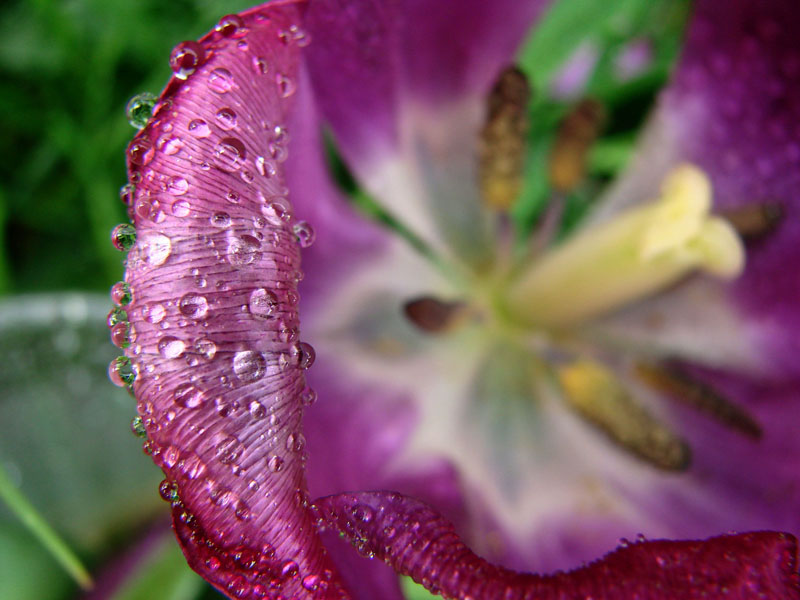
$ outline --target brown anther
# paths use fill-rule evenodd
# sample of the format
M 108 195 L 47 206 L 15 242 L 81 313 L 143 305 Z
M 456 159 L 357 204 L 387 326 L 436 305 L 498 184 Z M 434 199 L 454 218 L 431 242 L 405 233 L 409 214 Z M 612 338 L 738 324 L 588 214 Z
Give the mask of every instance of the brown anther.
M 707 384 L 691 377 L 674 366 L 667 364 L 638 363 L 635 369 L 637 376 L 652 388 L 716 420 L 723 425 L 754 439 L 761 439 L 762 429 L 759 423 L 743 408 L 733 403 Z
M 498 210 L 508 210 L 519 195 L 522 185 L 528 132 L 529 128 L 528 107 L 531 95 L 531 89 L 526 76 L 521 70 L 513 66 L 505 69 L 499 76 L 492 89 L 488 98 L 486 122 L 480 134 L 479 155 L 479 184 L 484 202 L 489 206 Z
M 783 207 L 778 203 L 764 202 L 723 211 L 719 214 L 730 223 L 743 238 L 750 239 L 756 239 L 771 233 L 780 223 L 784 216 Z
M 430 297 L 421 297 L 405 303 L 403 310 L 406 317 L 416 326 L 423 331 L 430 333 L 441 333 L 450 330 L 463 321 L 467 311 L 467 306 L 462 302 L 449 302 Z
M 573 108 L 566 116 L 560 126 L 554 143 L 550 153 L 549 168 L 549 177 L 551 186 L 556 192 L 567 193 L 573 190 L 584 178 L 588 153 L 590 149 L 600 132 L 605 120 L 605 111 L 603 107 L 598 101 L 591 99 L 584 99 Z
M 658 468 L 669 471 L 685 471 L 690 464 L 691 452 L 685 441 L 660 422 L 635 400 L 624 386 L 610 370 L 592 361 L 578 361 L 558 369 L 558 377 L 568 405 L 581 417 L 599 429 L 614 442 L 630 453 Z

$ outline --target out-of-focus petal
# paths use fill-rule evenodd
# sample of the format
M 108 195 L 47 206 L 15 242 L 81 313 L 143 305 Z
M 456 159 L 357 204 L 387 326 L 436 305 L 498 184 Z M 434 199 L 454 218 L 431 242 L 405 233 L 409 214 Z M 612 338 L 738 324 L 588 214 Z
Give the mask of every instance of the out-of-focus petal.
M 800 129 L 800 43 L 795 26 L 800 20 L 800 5 L 790 0 L 738 0 L 722 5 L 712 1 L 698 1 L 682 58 L 670 87 L 663 93 L 637 156 L 624 177 L 613 187 L 595 218 L 603 219 L 632 204 L 651 198 L 667 170 L 679 162 L 690 160 L 706 170 L 713 182 L 715 210 L 723 210 L 755 203 L 778 202 L 785 214 L 777 229 L 762 240 L 748 245 L 745 273 L 729 287 L 731 310 L 745 318 L 737 334 L 758 352 L 773 373 L 798 375 L 800 367 L 796 357 L 800 349 L 800 303 L 800 283 L 792 266 L 800 263 Z M 724 332 L 703 327 L 702 336 L 724 341 Z
M 488 225 L 475 183 L 476 142 L 484 114 L 485 98 L 497 74 L 513 60 L 514 52 L 547 0 L 483 2 L 471 0 L 459 3 L 406 0 L 399 2 L 323 0 L 310 5 L 307 24 L 314 42 L 308 48 L 310 72 L 325 117 L 329 121 L 345 158 L 362 184 L 390 211 L 435 249 L 473 263 L 484 261 L 491 254 Z
M 761 597 L 800 598 L 800 582 L 797 571 L 797 540 L 791 535 L 768 532 L 722 536 L 705 541 L 648 541 L 624 546 L 596 562 L 574 571 L 552 575 L 524 574 L 492 565 L 474 554 L 457 536 L 452 526 L 434 510 L 420 502 L 394 493 L 366 492 L 321 498 L 314 505 L 321 523 L 349 539 L 363 554 L 383 559 L 401 573 L 410 575 L 430 590 L 447 598 L 539 598 L 543 600 L 570 597 L 588 597 L 600 599 L 637 598 L 656 600 L 725 597 L 744 599 Z
M 298 339 L 299 247 L 281 163 L 287 156 L 286 116 L 299 75 L 300 45 L 281 41 L 300 22 L 302 3 L 280 2 L 229 18 L 199 42 L 182 46 L 190 55 L 176 65 L 192 69 L 184 83 L 174 77 L 162 96 L 153 119 L 128 147 L 129 174 L 136 187 L 132 209 L 138 239 L 128 256 L 126 276 L 134 298 L 128 309 L 134 335 L 128 353 L 136 371 L 135 391 L 148 436 L 146 447 L 167 477 L 161 494 L 173 501 L 174 526 L 191 566 L 226 594 L 241 598 L 258 598 L 271 588 L 296 597 L 310 597 L 324 587 L 333 597 L 339 585 L 307 509 L 303 455 L 300 444 L 304 371 L 314 356 Z

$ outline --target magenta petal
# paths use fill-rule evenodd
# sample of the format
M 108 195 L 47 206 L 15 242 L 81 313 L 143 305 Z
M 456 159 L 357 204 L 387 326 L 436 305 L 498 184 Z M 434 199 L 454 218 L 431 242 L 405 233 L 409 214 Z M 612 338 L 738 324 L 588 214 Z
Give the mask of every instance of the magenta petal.
M 295 598 L 342 595 L 307 507 L 301 434 L 305 369 L 314 358 L 310 348 L 298 341 L 299 249 L 281 163 L 286 158 L 286 116 L 299 73 L 300 45 L 282 41 L 300 21 L 302 3 L 279 2 L 232 18 L 197 43 L 184 44 L 174 55 L 191 54 L 173 63 L 183 81 L 174 77 L 161 98 L 155 116 L 129 147 L 129 174 L 136 188 L 131 209 L 138 239 L 128 255 L 126 277 L 134 297 L 127 309 L 132 328 L 129 356 L 136 376 L 134 388 L 148 437 L 145 447 L 167 476 L 161 494 L 173 503 L 174 526 L 191 566 L 222 591 L 236 598 L 263 598 L 270 589 Z
M 340 533 L 363 554 L 380 558 L 432 591 L 446 598 L 470 599 L 491 598 L 548 600 L 570 598 L 662 600 L 712 598 L 750 599 L 763 598 L 800 599 L 800 579 L 797 572 L 797 540 L 789 534 L 766 532 L 721 536 L 705 541 L 647 541 L 627 544 L 598 561 L 574 571 L 546 576 L 520 573 L 492 565 L 479 557 L 463 544 L 451 525 L 431 508 L 415 500 L 390 492 L 366 492 L 360 494 L 332 496 L 318 500 L 315 506 L 320 523 Z

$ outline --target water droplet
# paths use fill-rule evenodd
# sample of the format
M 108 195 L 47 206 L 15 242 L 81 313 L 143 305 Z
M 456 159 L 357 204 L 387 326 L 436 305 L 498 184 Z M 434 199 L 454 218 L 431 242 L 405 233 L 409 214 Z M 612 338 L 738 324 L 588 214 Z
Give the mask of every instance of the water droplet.
M 177 78 L 184 80 L 198 68 L 204 59 L 205 54 L 203 48 L 197 41 L 183 41 L 175 47 L 171 53 L 169 61 L 171 69 Z
M 177 217 L 185 217 L 189 215 L 191 211 L 191 207 L 189 202 L 185 200 L 176 200 L 171 207 L 172 214 Z
M 152 160 L 154 153 L 154 149 L 150 141 L 146 138 L 135 138 L 128 147 L 127 154 L 129 161 L 133 164 L 143 166 L 147 164 Z
M 124 306 L 129 304 L 132 300 L 132 292 L 129 284 L 121 281 L 114 284 L 111 289 L 111 299 L 114 304 L 118 306 Z
M 200 389 L 190 383 L 185 383 L 176 387 L 173 393 L 173 401 L 178 405 L 185 408 L 196 408 L 202 405 L 205 399 L 204 395 Z
M 258 317 L 267 318 L 274 310 L 278 303 L 276 295 L 272 292 L 264 288 L 257 288 L 250 294 L 248 307 L 251 314 Z
M 276 84 L 278 88 L 279 93 L 283 98 L 287 98 L 292 95 L 295 91 L 296 87 L 294 82 L 286 75 L 281 73 L 277 73 L 275 78 Z
M 300 397 L 301 403 L 305 406 L 310 406 L 315 403 L 317 398 L 317 394 L 315 390 L 310 387 L 306 387 L 302 392 Z
M 304 588 L 310 591 L 315 591 L 319 589 L 321 580 L 319 576 L 311 574 L 303 578 L 302 583 Z
M 234 128 L 237 123 L 237 115 L 231 108 L 225 107 L 218 110 L 216 114 L 217 123 L 220 128 L 224 130 L 229 130 Z
M 285 343 L 291 343 L 297 340 L 299 333 L 297 328 L 289 325 L 283 321 L 279 323 L 279 330 L 278 328 L 279 338 Z
M 151 266 L 160 266 L 167 260 L 171 253 L 172 248 L 170 239 L 165 235 L 158 233 L 149 233 L 141 238 L 139 243 L 145 262 Z
M 284 162 L 288 157 L 288 152 L 285 147 L 275 142 L 269 142 L 268 146 L 268 150 L 272 158 L 278 162 Z
M 232 190 L 226 194 L 226 197 L 227 201 L 233 204 L 239 204 L 240 200 L 240 197 L 238 193 Z
M 129 123 L 134 127 L 138 129 L 144 128 L 152 115 L 153 109 L 156 103 L 157 99 L 155 95 L 149 92 L 143 92 L 132 97 L 129 101 L 126 107 L 126 113 Z
M 234 14 L 228 14 L 230 15 L 223 16 L 217 24 L 215 28 L 217 32 L 226 37 L 241 37 L 247 32 L 242 18 Z
M 280 227 L 291 220 L 291 213 L 286 204 L 278 200 L 274 200 L 267 203 L 262 209 L 263 214 L 272 225 Z
M 120 322 L 128 322 L 128 316 L 126 311 L 118 307 L 116 307 L 111 309 L 107 316 L 107 325 L 110 329 Z
M 207 315 L 209 308 L 206 296 L 190 293 L 183 296 L 179 302 L 179 310 L 184 316 L 195 319 L 202 319 Z
M 136 230 L 131 224 L 120 224 L 113 229 L 111 233 L 111 238 L 113 246 L 118 250 L 123 251 L 127 251 L 133 246 L 136 241 Z
M 177 196 L 185 194 L 188 191 L 189 185 L 186 179 L 182 177 L 177 176 L 170 179 L 167 185 L 167 191 L 171 194 Z
M 166 308 L 162 305 L 157 303 L 155 304 L 144 305 L 142 309 L 142 315 L 147 322 L 154 324 L 160 323 L 166 315 Z
M 212 340 L 205 338 L 199 340 L 195 343 L 195 347 L 196 351 L 210 360 L 213 359 L 216 354 L 217 350 L 217 346 Z
M 230 71 L 224 68 L 214 68 L 208 76 L 209 88 L 216 93 L 222 94 L 226 93 L 232 89 L 234 85 L 233 76 Z
M 298 243 L 302 248 L 306 248 L 312 245 L 315 240 L 315 232 L 312 226 L 307 221 L 298 221 L 293 226 L 293 231 L 297 239 Z
M 276 170 L 274 165 L 266 160 L 263 156 L 257 156 L 255 162 L 256 168 L 260 175 L 269 178 L 273 178 L 276 174 Z
M 263 419 L 266 415 L 267 411 L 263 404 L 255 400 L 250 402 L 248 409 L 251 415 L 254 419 Z
M 167 468 L 171 468 L 176 465 L 180 457 L 180 453 L 178 449 L 174 446 L 169 446 L 162 454 L 164 464 Z
M 292 353 L 298 367 L 302 369 L 307 369 L 311 367 L 315 360 L 315 351 L 311 345 L 305 342 L 299 342 L 292 347 Z
M 273 455 L 268 461 L 268 468 L 273 472 L 279 472 L 283 470 L 285 463 L 284 459 L 281 456 Z
M 242 500 L 239 500 L 236 504 L 234 513 L 237 519 L 244 521 L 246 521 L 252 518 L 252 516 L 248 504 Z
M 247 235 L 232 238 L 228 246 L 227 253 L 228 260 L 231 265 L 237 267 L 245 266 L 254 262 L 261 255 L 258 251 L 260 247 L 260 242 L 254 237 Z
M 265 358 L 261 353 L 253 351 L 240 351 L 235 354 L 233 358 L 233 368 L 234 372 L 241 381 L 248 383 L 256 381 L 262 378 L 266 371 L 266 362 Z
M 125 322 L 119 322 L 111 328 L 111 340 L 114 345 L 122 349 L 127 348 L 130 344 L 130 339 L 129 335 L 130 327 L 129 323 Z
M 168 134 L 160 137 L 156 144 L 157 149 L 169 156 L 175 155 L 183 149 L 185 143 L 179 138 Z
M 160 354 L 165 358 L 172 359 L 180 357 L 185 352 L 185 343 L 181 340 L 171 336 L 165 336 L 158 341 L 158 349 Z
M 190 121 L 187 128 L 190 134 L 197 138 L 205 138 L 211 135 L 211 129 L 205 121 L 201 119 L 195 119 Z
M 164 221 L 165 216 L 161 208 L 161 202 L 156 198 L 149 196 L 142 196 L 136 202 L 134 209 L 135 213 L 143 220 L 149 220 L 155 223 L 160 223 Z
M 160 483 L 159 488 L 159 494 L 165 501 L 170 502 L 177 502 L 179 499 L 178 489 L 177 484 L 166 479 Z
M 304 449 L 305 445 L 305 436 L 301 433 L 291 433 L 287 436 L 286 443 L 287 450 L 294 452 L 300 452 Z
M 206 470 L 206 464 L 195 454 L 193 453 L 183 460 L 180 466 L 185 475 L 191 480 L 195 480 L 203 476 Z
M 216 456 L 219 461 L 224 464 L 230 464 L 236 461 L 241 455 L 243 451 L 243 447 L 239 440 L 234 436 L 229 436 L 216 445 Z
M 137 437 L 142 438 L 146 438 L 147 434 L 146 429 L 144 425 L 142 417 L 137 415 L 138 416 L 134 417 L 131 423 L 131 430 Z
M 258 74 L 267 74 L 269 70 L 267 61 L 264 57 L 254 56 L 252 60 L 253 67 Z
M 135 379 L 135 372 L 132 364 L 129 358 L 121 355 L 110 362 L 108 372 L 110 380 L 117 386 L 122 387 L 132 385 Z
M 246 149 L 244 143 L 237 138 L 227 137 L 220 140 L 214 151 L 214 158 L 217 165 L 220 169 L 229 172 L 237 170 L 240 168 L 246 157 Z
M 299 566 L 294 560 L 288 560 L 284 562 L 281 571 L 281 575 L 286 578 L 293 578 L 297 576 L 299 572 Z
M 212 226 L 223 228 L 229 227 L 231 224 L 231 219 L 229 214 L 224 212 L 217 212 L 211 216 L 209 220 Z
M 120 199 L 124 205 L 129 206 L 132 204 L 135 193 L 135 187 L 132 183 L 127 183 L 120 188 Z

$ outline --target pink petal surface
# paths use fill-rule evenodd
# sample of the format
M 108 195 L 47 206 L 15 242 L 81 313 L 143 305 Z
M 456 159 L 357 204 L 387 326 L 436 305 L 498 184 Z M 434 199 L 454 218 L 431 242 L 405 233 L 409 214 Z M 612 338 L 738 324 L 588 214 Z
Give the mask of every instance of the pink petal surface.
M 134 388 L 148 434 L 147 450 L 167 475 L 163 495 L 179 494 L 173 506 L 175 528 L 191 566 L 220 589 L 237 598 L 259 598 L 272 588 L 294 597 L 336 597 L 342 594 L 307 509 L 301 427 L 304 370 L 313 360 L 312 350 L 298 341 L 299 248 L 281 166 L 287 151 L 286 117 L 298 73 L 300 44 L 280 41 L 301 21 L 302 3 L 274 3 L 265 9 L 254 9 L 188 47 L 203 58 L 188 62 L 194 71 L 184 83 L 174 78 L 163 94 L 155 116 L 129 147 L 129 172 L 136 189 L 132 209 L 138 240 L 128 256 L 126 276 L 135 297 L 128 310 L 135 338 L 128 351 L 138 375 Z
M 800 580 L 797 573 L 797 539 L 787 534 L 767 532 L 722 536 L 702 542 L 645 541 L 625 545 L 596 562 L 571 572 L 544 576 L 519 573 L 491 565 L 476 555 L 462 543 L 450 524 L 429 507 L 418 501 L 390 492 L 366 492 L 321 498 L 314 505 L 321 524 L 338 532 L 353 543 L 360 552 L 384 560 L 428 589 L 449 599 L 503 598 L 508 600 L 627 599 L 651 600 L 717 598 L 741 599 L 772 598 L 791 599 L 800 597 Z

